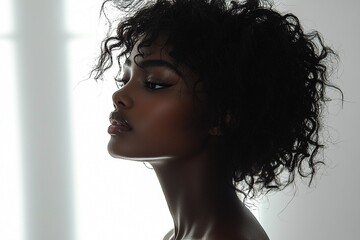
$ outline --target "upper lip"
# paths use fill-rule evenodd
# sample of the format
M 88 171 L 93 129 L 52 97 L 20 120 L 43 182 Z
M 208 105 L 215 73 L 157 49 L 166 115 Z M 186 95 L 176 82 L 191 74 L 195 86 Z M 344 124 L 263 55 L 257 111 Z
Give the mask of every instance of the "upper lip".
M 111 112 L 109 118 L 110 123 L 113 125 L 120 125 L 125 126 L 131 129 L 132 128 L 128 122 L 120 112 Z

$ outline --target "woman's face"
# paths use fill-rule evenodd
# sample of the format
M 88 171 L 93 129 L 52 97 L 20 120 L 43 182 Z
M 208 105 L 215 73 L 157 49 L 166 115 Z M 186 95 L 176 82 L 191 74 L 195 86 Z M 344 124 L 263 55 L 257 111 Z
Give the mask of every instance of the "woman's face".
M 208 135 L 204 117 L 205 101 L 201 93 L 201 84 L 197 84 L 197 97 L 194 97 L 194 84 L 197 78 L 186 66 L 177 66 L 169 55 L 169 48 L 163 47 L 161 37 L 152 46 L 143 48 L 144 57 L 138 56 L 137 45 L 133 48 L 130 56 L 126 61 L 123 67 L 123 76 L 120 80 L 122 87 L 113 94 L 113 102 L 116 109 L 109 117 L 112 124 L 109 128 L 111 138 L 108 145 L 108 152 L 114 157 L 124 158 L 145 161 L 173 158 L 184 158 L 198 153 L 204 149 Z

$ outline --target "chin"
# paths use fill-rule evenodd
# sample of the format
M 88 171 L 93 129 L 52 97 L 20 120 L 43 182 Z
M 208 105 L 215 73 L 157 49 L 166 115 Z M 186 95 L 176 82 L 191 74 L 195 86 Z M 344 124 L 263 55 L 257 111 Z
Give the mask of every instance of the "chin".
M 143 162 L 156 162 L 172 159 L 174 158 L 170 156 L 148 156 L 140 155 L 126 154 L 122 152 L 117 151 L 111 147 L 109 147 L 110 143 L 108 146 L 108 153 L 114 158 L 122 159 L 127 160 Z

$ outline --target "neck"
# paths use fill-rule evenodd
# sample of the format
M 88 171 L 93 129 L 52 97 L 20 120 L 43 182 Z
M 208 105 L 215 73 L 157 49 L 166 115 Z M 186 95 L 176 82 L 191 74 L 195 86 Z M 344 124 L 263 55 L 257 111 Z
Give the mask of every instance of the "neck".
M 200 238 L 209 234 L 209 229 L 215 229 L 219 226 L 225 226 L 226 222 L 231 223 L 238 214 L 240 206 L 240 203 L 236 195 L 235 191 L 222 182 L 216 174 L 215 168 L 211 160 L 207 151 L 205 151 L 189 158 L 179 159 L 173 159 L 159 163 L 153 163 L 153 167 L 157 175 L 166 199 L 171 214 L 174 222 L 174 239 Z

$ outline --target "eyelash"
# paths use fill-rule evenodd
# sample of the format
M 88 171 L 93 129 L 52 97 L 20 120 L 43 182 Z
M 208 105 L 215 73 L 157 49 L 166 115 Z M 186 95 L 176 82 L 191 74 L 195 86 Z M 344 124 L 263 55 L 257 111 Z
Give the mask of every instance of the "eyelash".
M 159 90 L 167 88 L 172 86 L 173 84 L 166 83 L 154 81 L 152 80 L 144 80 L 144 87 L 151 91 Z M 128 82 L 128 80 L 122 79 L 115 79 L 115 83 L 116 83 L 118 89 L 120 89 L 125 86 Z

